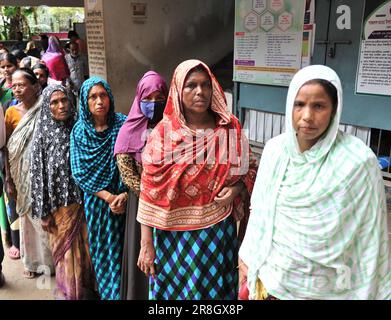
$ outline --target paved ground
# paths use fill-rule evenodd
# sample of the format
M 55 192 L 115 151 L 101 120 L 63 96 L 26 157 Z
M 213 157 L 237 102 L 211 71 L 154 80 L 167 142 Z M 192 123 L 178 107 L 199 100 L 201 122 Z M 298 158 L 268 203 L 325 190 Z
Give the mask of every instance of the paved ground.
M 20 259 L 16 260 L 11 260 L 7 254 L 8 248 L 4 246 L 5 252 L 5 257 L 2 266 L 6 281 L 5 285 L 0 290 L 0 300 L 53 300 L 53 296 L 52 291 L 55 287 L 55 281 L 54 277 L 47 277 L 43 276 L 33 279 L 27 279 L 22 276 L 23 270 L 23 265 Z

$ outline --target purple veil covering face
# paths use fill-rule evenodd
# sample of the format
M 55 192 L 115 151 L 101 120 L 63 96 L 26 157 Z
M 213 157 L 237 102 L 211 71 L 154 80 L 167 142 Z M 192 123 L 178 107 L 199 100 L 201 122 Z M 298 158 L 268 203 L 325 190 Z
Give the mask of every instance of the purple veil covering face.
M 119 131 L 114 150 L 114 156 L 119 153 L 127 153 L 132 155 L 137 161 L 141 163 L 141 153 L 145 145 L 146 141 L 143 137 L 145 132 L 148 128 L 148 119 L 142 112 L 140 108 L 140 101 L 144 99 L 153 92 L 158 91 L 162 92 L 167 98 L 168 90 L 165 80 L 157 73 L 153 71 L 149 71 L 143 75 L 137 86 L 136 93 L 132 106 L 125 122 Z
M 50 36 L 48 42 L 48 47 L 44 54 L 42 56 L 42 60 L 46 62 L 46 61 L 50 60 L 59 55 L 63 55 L 62 54 L 61 46 L 57 38 L 53 36 Z

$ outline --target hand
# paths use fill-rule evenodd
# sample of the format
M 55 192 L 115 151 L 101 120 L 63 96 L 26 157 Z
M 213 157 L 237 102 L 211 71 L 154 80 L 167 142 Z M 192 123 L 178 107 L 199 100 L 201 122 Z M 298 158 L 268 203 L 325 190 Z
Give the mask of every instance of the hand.
M 232 203 L 235 198 L 241 191 L 244 185 L 240 184 L 236 184 L 236 185 L 228 187 L 224 187 L 218 194 L 214 199 L 220 206 L 226 206 Z
M 113 201 L 109 204 L 111 211 L 115 214 L 122 214 L 124 213 L 126 208 L 127 196 L 125 193 L 122 193 L 114 197 Z
M 41 225 L 44 231 L 49 232 L 47 233 L 52 233 L 52 234 L 56 232 L 57 228 L 56 224 L 55 223 L 54 217 L 50 214 L 49 215 L 41 219 Z
M 110 205 L 116 198 L 116 195 L 114 195 L 110 193 L 103 199 Z
M 10 198 L 17 199 L 17 193 L 16 188 L 14 184 L 12 179 L 6 179 L 6 190 L 7 194 Z
M 239 274 L 239 284 L 240 286 L 244 283 L 243 282 L 247 281 L 248 268 L 246 264 L 239 258 L 238 262 Z
M 148 241 L 144 242 L 142 241 L 139 255 L 137 265 L 142 272 L 147 276 L 151 275 L 153 279 L 155 276 L 155 271 L 154 262 L 156 255 L 154 247 L 152 241 Z
M 122 193 L 114 197 L 114 199 L 110 204 L 110 206 L 121 206 L 125 204 L 126 204 L 127 200 L 127 195 L 126 193 Z
M 248 300 L 249 298 L 249 293 L 247 283 L 247 277 L 248 269 L 247 267 L 239 257 L 238 265 L 239 271 L 239 286 L 238 299 L 241 300 Z

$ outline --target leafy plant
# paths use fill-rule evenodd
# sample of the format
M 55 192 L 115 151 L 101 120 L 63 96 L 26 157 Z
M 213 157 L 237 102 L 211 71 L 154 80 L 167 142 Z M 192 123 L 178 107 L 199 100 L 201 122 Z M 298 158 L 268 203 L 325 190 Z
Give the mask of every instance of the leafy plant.
M 37 20 L 36 7 L 31 7 L 9 6 L 0 6 L 0 16 L 3 27 L 3 30 L 1 31 L 1 35 L 3 39 L 8 39 L 12 40 L 17 39 L 16 36 L 18 32 L 22 32 L 25 35 L 31 36 L 31 32 L 27 18 L 31 15 L 36 22 Z

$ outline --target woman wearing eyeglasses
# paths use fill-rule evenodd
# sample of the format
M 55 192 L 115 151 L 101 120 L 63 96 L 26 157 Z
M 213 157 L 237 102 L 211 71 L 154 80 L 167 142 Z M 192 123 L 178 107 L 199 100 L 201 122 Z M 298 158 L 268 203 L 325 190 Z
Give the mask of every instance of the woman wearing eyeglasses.
M 105 80 L 97 77 L 92 77 L 83 83 L 80 94 L 79 117 L 72 131 L 70 148 L 71 158 L 71 168 L 73 177 L 84 193 L 84 206 L 87 223 L 91 257 L 95 272 L 100 296 L 102 300 L 120 300 L 120 284 L 125 218 L 125 211 L 127 199 L 126 186 L 122 183 L 113 154 L 114 147 L 119 130 L 127 117 L 114 111 L 114 99 L 109 86 Z

